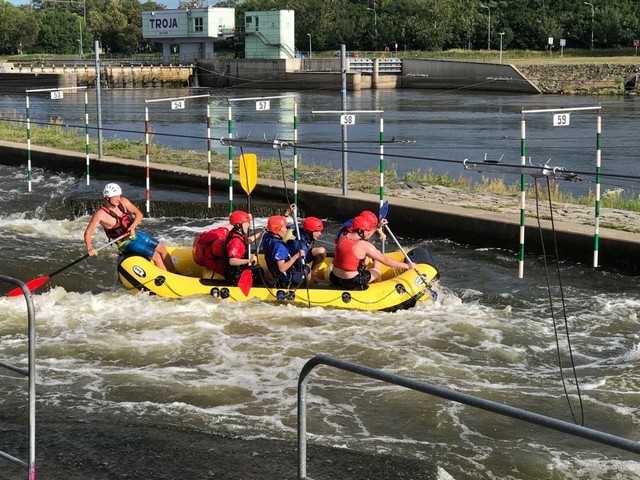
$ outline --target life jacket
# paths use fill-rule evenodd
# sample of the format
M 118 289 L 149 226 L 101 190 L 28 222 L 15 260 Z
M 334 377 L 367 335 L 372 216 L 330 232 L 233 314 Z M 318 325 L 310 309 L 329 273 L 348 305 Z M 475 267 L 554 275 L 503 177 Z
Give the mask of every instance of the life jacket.
M 262 243 L 264 250 L 264 256 L 267 267 L 270 272 L 276 279 L 287 273 L 285 272 L 280 272 L 276 261 L 273 257 L 273 253 L 277 244 L 282 244 L 289 250 L 283 239 L 269 231 L 267 231 L 263 236 Z
M 193 258 L 196 263 L 209 269 L 214 271 L 218 270 L 221 262 L 225 255 L 225 241 L 230 231 L 225 227 L 219 227 L 197 234 L 194 239 L 192 249 Z
M 119 237 L 126 233 L 132 224 L 134 220 L 134 215 L 127 213 L 125 209 L 121 204 L 116 207 L 121 211 L 122 215 L 120 217 L 105 205 L 100 208 L 107 213 L 116 220 L 116 224 L 112 227 L 104 230 L 107 236 L 110 240 Z
M 228 264 L 228 258 L 247 258 L 248 249 L 247 248 L 247 240 L 246 236 L 242 233 L 235 230 L 232 230 L 227 236 L 225 240 L 223 253 L 224 255 L 225 263 Z M 230 242 L 235 239 L 239 239 L 242 243 L 242 248 L 234 247 L 233 251 L 229 252 L 229 246 Z
M 357 271 L 359 272 L 365 270 L 364 258 L 360 259 L 356 256 L 353 250 L 355 245 L 361 239 L 354 240 L 347 237 L 343 236 L 337 245 L 335 251 L 335 255 L 333 263 L 334 266 L 346 271 Z

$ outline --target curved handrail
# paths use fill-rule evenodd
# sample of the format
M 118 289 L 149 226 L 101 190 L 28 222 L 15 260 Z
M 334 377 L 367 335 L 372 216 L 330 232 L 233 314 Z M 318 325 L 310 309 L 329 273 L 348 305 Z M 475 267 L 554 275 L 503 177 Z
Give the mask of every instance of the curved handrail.
M 23 292 L 27 307 L 28 321 L 28 368 L 24 369 L 0 362 L 0 366 L 8 369 L 17 373 L 28 377 L 28 406 L 29 428 L 29 446 L 28 463 L 23 461 L 0 450 L 0 458 L 4 458 L 20 466 L 27 468 L 29 472 L 28 477 L 29 480 L 35 480 L 35 444 L 36 428 L 35 407 L 36 403 L 35 374 L 35 309 L 31 295 L 31 291 L 23 281 L 0 273 L 0 282 L 8 283 L 19 287 Z
M 431 385 L 404 377 L 339 359 L 328 355 L 316 355 L 305 364 L 300 373 L 298 383 L 298 479 L 303 480 L 311 480 L 306 475 L 306 389 L 307 377 L 314 368 L 319 365 L 325 365 L 407 388 L 481 409 L 566 433 L 634 453 L 640 453 L 640 442 L 634 441 L 610 434 L 521 409 L 442 387 Z

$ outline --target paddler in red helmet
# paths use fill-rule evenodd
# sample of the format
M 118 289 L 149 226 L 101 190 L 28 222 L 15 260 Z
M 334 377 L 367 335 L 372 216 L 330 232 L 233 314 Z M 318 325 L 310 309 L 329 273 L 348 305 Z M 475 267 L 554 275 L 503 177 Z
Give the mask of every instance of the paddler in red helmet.
M 340 289 L 349 290 L 366 290 L 368 283 L 381 280 L 381 264 L 394 268 L 408 269 L 417 268 L 415 264 L 396 261 L 382 254 L 369 240 L 378 227 L 378 218 L 360 214 L 355 218 L 351 227 L 351 231 L 343 234 L 336 247 L 332 271 L 330 275 L 330 283 Z M 374 261 L 373 267 L 369 269 L 366 268 L 368 257 Z

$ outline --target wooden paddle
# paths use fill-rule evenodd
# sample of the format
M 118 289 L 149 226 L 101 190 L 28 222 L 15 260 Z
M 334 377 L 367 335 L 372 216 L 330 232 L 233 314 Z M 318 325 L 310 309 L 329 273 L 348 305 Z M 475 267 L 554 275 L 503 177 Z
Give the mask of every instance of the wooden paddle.
M 252 191 L 255 187 L 257 182 L 257 156 L 254 154 L 246 154 L 242 153 L 239 158 L 239 174 L 241 186 L 247 195 L 247 208 L 249 215 L 251 212 L 251 205 L 250 200 Z M 242 293 L 247 297 L 253 285 L 253 276 L 251 268 L 246 268 L 241 274 L 238 285 Z M 248 250 L 248 258 L 251 259 L 251 247 L 249 243 Z
M 33 279 L 26 283 L 29 290 L 33 291 L 41 286 L 45 283 L 52 277 L 88 258 L 90 256 L 88 253 L 68 264 L 49 274 L 44 276 Z M 96 252 L 101 250 L 118 242 L 128 236 L 129 232 L 103 245 L 96 249 Z M 23 290 L 19 287 L 10 291 L 6 296 L 18 296 L 23 294 Z

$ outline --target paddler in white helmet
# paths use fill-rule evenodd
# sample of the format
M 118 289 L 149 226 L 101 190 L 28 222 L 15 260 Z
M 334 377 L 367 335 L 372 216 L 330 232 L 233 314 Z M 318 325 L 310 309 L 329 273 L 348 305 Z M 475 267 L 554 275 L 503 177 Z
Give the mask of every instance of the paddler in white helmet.
M 98 255 L 92 244 L 92 235 L 98 225 L 101 225 L 110 241 L 125 235 L 116 245 L 121 253 L 139 255 L 151 260 L 158 268 L 172 272 L 176 272 L 173 262 L 164 245 L 156 239 L 141 231 L 136 230 L 143 218 L 141 211 L 131 202 L 123 196 L 121 187 L 115 183 L 108 183 L 103 190 L 104 203 L 93 215 L 84 233 L 84 238 L 88 254 L 92 256 Z

